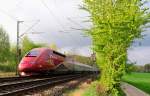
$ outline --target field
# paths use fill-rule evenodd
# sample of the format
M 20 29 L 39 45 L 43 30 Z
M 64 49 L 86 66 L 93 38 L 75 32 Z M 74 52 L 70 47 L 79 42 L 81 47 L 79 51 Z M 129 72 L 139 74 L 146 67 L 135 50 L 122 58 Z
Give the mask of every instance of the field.
M 127 74 L 124 76 L 123 76 L 122 80 L 132 85 L 133 85 L 138 88 L 144 91 L 149 94 L 150 94 L 150 73 L 130 73 L 132 74 Z

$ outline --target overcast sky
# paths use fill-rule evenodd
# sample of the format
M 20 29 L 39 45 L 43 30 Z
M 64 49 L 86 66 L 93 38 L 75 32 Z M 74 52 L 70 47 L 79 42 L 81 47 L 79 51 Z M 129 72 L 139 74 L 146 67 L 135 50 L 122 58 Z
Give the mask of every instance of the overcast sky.
M 91 40 L 88 36 L 87 38 L 82 31 L 76 29 L 86 29 L 93 25 L 91 23 L 87 22 L 89 14 L 86 11 L 79 9 L 82 4 L 82 0 L 0 0 L 0 23 L 5 29 L 8 33 L 10 37 L 10 41 L 14 44 L 16 41 L 16 24 L 17 20 L 19 20 L 24 21 L 24 22 L 20 24 L 20 34 L 25 33 L 23 32 L 28 32 L 27 36 L 35 42 L 40 43 L 45 43 L 49 45 L 52 43 L 54 43 L 60 48 L 62 52 L 72 50 L 79 54 L 87 56 L 90 56 L 91 52 L 90 48 L 91 44 Z M 141 40 L 136 40 L 136 43 L 129 49 L 128 56 L 131 61 L 137 62 L 137 64 L 141 64 L 150 63 L 150 32 L 147 28 L 147 32 L 142 33 L 147 35 Z M 40 32 L 40 34 L 29 34 L 33 32 Z M 30 27 L 33 26 L 31 30 L 27 31 Z M 140 45 L 139 47 L 139 42 L 141 43 Z M 146 5 L 149 6 L 149 4 Z

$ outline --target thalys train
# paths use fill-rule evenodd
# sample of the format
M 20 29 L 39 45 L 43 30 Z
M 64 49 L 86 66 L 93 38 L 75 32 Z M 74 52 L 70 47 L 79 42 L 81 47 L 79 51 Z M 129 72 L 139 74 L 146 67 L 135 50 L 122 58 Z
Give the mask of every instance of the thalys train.
M 94 72 L 98 72 L 98 69 L 94 67 L 80 63 L 76 62 L 72 59 L 67 56 L 56 51 L 48 48 L 35 48 L 28 52 L 22 59 L 19 65 L 18 66 L 18 71 L 20 76 L 28 76 L 46 74 L 58 74 L 75 73 L 85 73 L 83 72 L 89 73 Z

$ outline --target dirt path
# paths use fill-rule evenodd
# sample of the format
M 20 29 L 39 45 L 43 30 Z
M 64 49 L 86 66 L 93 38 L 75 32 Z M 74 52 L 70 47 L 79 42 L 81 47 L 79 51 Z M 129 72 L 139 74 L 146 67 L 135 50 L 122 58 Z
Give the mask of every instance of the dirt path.
M 129 84 L 124 82 L 122 82 L 121 87 L 123 89 L 127 96 L 146 96 L 150 96 L 150 95 L 148 95 L 148 94 L 144 92 Z

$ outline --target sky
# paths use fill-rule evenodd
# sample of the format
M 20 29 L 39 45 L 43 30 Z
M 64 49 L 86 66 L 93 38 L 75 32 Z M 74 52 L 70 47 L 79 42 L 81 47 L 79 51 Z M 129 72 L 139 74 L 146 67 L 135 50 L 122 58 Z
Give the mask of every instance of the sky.
M 81 10 L 80 7 L 83 3 L 82 0 L 0 0 L 0 25 L 3 26 L 9 35 L 11 44 L 15 44 L 16 40 L 17 22 L 18 20 L 23 21 L 20 25 L 20 34 L 21 36 L 24 32 L 25 34 L 21 37 L 20 38 L 20 42 L 23 37 L 23 36 L 27 36 L 33 41 L 37 43 L 44 43 L 48 45 L 55 43 L 59 48 L 61 52 L 65 52 L 64 51 L 68 52 L 72 51 L 78 54 L 86 56 L 90 56 L 92 52 L 92 50 L 90 50 L 92 41 L 91 41 L 90 37 L 87 37 L 81 29 L 89 29 L 92 25 L 92 23 L 88 22 L 90 14 L 84 10 Z M 150 63 L 150 32 L 148 28 L 143 34 L 146 34 L 143 39 L 137 40 L 135 40 L 135 42 L 128 51 L 128 57 L 130 61 L 135 62 L 140 65 L 148 63 Z M 37 34 L 30 34 L 32 33 L 39 33 Z M 148 7 L 150 4 L 147 4 Z

